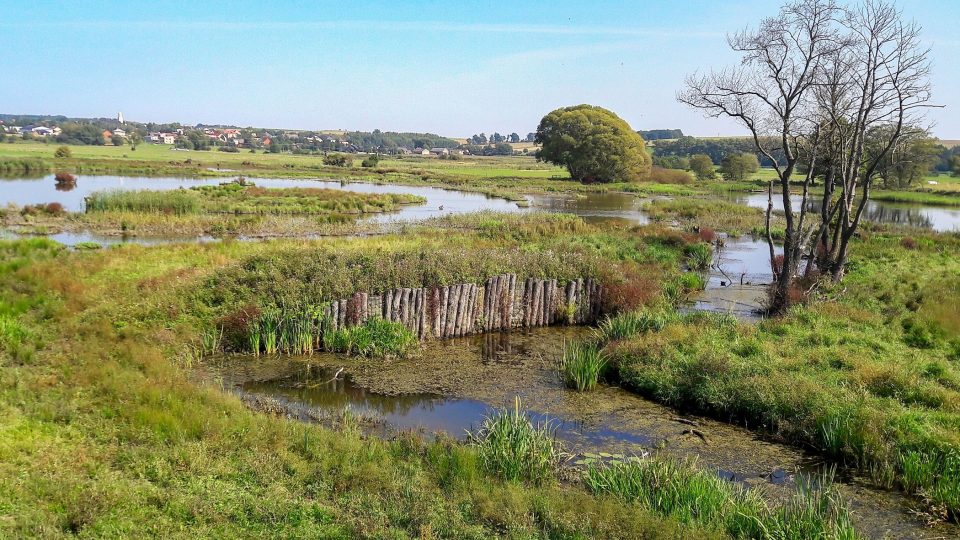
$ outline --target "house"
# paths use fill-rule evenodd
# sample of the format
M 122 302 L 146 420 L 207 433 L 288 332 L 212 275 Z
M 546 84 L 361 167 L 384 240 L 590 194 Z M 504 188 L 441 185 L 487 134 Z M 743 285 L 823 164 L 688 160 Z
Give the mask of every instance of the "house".
M 176 141 L 176 135 L 172 133 L 160 133 L 159 136 L 159 141 L 163 144 L 174 144 Z
M 127 137 L 125 130 L 119 128 L 113 131 L 113 135 L 118 137 L 125 138 Z
M 43 126 L 39 126 L 32 129 L 33 134 L 36 136 L 44 137 L 56 134 L 53 129 Z
M 398 155 L 408 155 L 412 153 L 408 148 L 401 147 L 397 147 L 399 148 L 396 148 L 394 153 Z
M 431 155 L 430 150 L 422 148 L 415 148 L 413 152 L 414 154 L 419 155 L 423 155 L 427 156 Z
M 450 149 L 437 147 L 438 148 L 434 148 L 430 149 L 429 153 L 431 154 L 440 156 L 441 155 L 449 155 L 449 150 Z
M 6 129 L 7 132 L 17 134 L 21 133 L 22 127 L 20 126 L 7 126 Z
M 109 130 L 105 130 L 102 132 L 102 136 L 104 140 L 107 140 L 111 138 L 113 134 Z

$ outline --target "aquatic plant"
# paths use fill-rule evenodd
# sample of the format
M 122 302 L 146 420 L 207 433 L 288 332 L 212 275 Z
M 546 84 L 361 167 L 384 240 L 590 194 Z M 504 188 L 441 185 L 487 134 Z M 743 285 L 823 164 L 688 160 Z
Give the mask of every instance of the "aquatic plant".
M 712 265 L 713 253 L 712 247 L 708 243 L 701 242 L 688 245 L 685 249 L 685 254 L 688 267 L 694 270 L 707 270 Z
M 846 505 L 833 485 L 831 470 L 812 478 L 798 474 L 796 491 L 789 500 L 778 506 L 770 507 L 758 493 L 722 479 L 717 475 L 698 468 L 695 461 L 654 458 L 589 463 L 584 478 L 585 485 L 595 494 L 607 494 L 626 502 L 634 502 L 651 511 L 688 523 L 702 524 L 725 532 L 735 537 L 793 539 L 820 538 L 849 539 L 860 538 L 850 520 Z
M 191 190 L 178 189 L 166 191 L 155 191 L 141 190 L 137 191 L 121 190 L 104 191 L 92 193 L 86 200 L 86 212 L 136 212 L 186 215 L 199 213 L 201 209 L 201 200 L 198 194 Z
M 386 320 L 379 317 L 373 317 L 357 325 L 324 332 L 323 337 L 324 350 L 355 355 L 380 358 L 393 357 L 404 357 L 411 353 L 418 343 L 417 337 L 400 322 Z
M 547 422 L 534 424 L 526 410 L 522 405 L 520 398 L 516 396 L 514 406 L 496 410 L 484 418 L 479 429 L 467 434 L 472 445 L 476 448 L 479 461 L 485 471 L 511 481 L 526 481 L 538 486 L 553 478 L 561 457 L 561 452 L 555 440 L 553 427 Z
M 559 365 L 560 376 L 566 387 L 580 391 L 592 390 L 596 385 L 607 363 L 607 358 L 597 346 L 591 343 L 580 342 L 564 343 L 564 350 Z

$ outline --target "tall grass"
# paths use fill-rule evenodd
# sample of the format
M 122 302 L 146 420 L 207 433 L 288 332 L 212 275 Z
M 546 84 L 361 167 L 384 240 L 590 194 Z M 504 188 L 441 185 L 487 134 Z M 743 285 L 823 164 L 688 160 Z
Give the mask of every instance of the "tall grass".
M 159 213 L 179 215 L 187 215 L 199 213 L 201 209 L 201 200 L 198 194 L 190 190 L 148 191 L 112 190 L 92 193 L 86 200 L 86 212 L 130 212 Z
M 257 316 L 249 320 L 242 330 L 241 343 L 234 344 L 254 354 L 311 354 L 318 349 L 354 355 L 380 358 L 408 356 L 418 345 L 417 337 L 401 323 L 374 317 L 360 324 L 333 330 L 324 318 L 322 308 L 282 307 L 264 308 Z
M 579 342 L 565 344 L 559 367 L 560 375 L 565 386 L 581 392 L 591 390 L 596 386 L 603 371 L 607 364 L 607 358 L 597 346 L 591 343 Z
M 828 473 L 814 478 L 799 478 L 794 496 L 779 506 L 770 507 L 758 493 L 721 479 L 716 475 L 698 468 L 694 462 L 652 458 L 651 459 L 592 463 L 586 471 L 585 484 L 593 493 L 610 495 L 625 502 L 634 502 L 651 511 L 687 523 L 702 524 L 740 538 L 766 538 L 789 539 L 826 538 L 853 539 L 860 538 L 853 527 L 845 504 L 832 484 L 832 475 Z
M 0 160 L 0 175 L 5 176 L 21 175 L 30 176 L 41 175 L 49 171 L 50 165 L 42 159 L 36 158 L 4 158 Z
M 377 317 L 373 317 L 358 325 L 342 328 L 324 333 L 323 340 L 324 348 L 329 351 L 376 358 L 397 357 L 405 357 L 416 347 L 417 339 L 415 335 L 400 322 L 390 321 Z
M 685 254 L 688 266 L 693 270 L 697 270 L 701 271 L 709 269 L 713 260 L 713 251 L 710 245 L 704 242 L 699 242 L 688 245 L 685 249 Z
M 561 458 L 561 453 L 554 436 L 554 429 L 547 423 L 534 424 L 520 402 L 520 398 L 516 397 L 513 407 L 500 409 L 485 417 L 478 431 L 467 434 L 476 449 L 479 462 L 486 471 L 511 481 L 525 481 L 538 485 L 542 484 L 553 478 Z
M 668 323 L 677 320 L 680 316 L 676 311 L 649 310 L 645 309 L 636 311 L 628 312 L 605 318 L 599 325 L 596 332 L 596 339 L 603 343 L 625 339 L 632 337 L 645 332 L 662 330 Z

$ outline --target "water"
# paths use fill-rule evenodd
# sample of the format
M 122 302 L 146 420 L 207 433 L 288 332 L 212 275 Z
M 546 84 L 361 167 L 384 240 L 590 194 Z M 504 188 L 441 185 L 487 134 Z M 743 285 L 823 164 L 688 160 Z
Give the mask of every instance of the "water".
M 536 422 L 550 421 L 564 450 L 572 455 L 567 465 L 577 467 L 585 455 L 630 456 L 655 455 L 697 459 L 699 465 L 726 479 L 759 489 L 772 498 L 784 497 L 793 489 L 796 472 L 816 474 L 828 465 L 798 449 L 764 440 L 746 429 L 705 418 L 683 415 L 672 409 L 648 401 L 620 388 L 605 385 L 585 394 L 563 388 L 555 369 L 565 341 L 581 338 L 589 329 L 554 327 L 535 330 L 426 342 L 421 356 L 405 360 L 368 362 L 322 353 L 311 357 L 258 357 L 230 356 L 214 361 L 207 367 L 225 386 L 240 394 L 250 403 L 266 398 L 275 412 L 277 405 L 295 419 L 323 422 L 349 407 L 366 433 L 388 437 L 407 429 L 429 436 L 440 431 L 463 441 L 495 407 L 512 406 L 515 395 L 521 398 Z M 910 513 L 911 501 L 900 494 L 871 488 L 846 470 L 839 473 L 840 489 L 853 510 L 854 519 L 868 537 L 878 537 L 890 530 L 896 538 L 919 537 L 925 533 L 956 534 L 954 526 L 942 525 L 940 531 L 924 530 L 918 517 Z M 690 433 L 692 421 L 707 440 Z
M 531 203 L 535 208 L 551 212 L 571 213 L 589 219 L 618 221 L 631 224 L 645 224 L 650 222 L 642 207 L 648 200 L 626 193 L 609 192 L 607 193 L 593 193 L 582 195 L 559 196 L 555 195 L 534 195 L 530 196 Z
M 941 232 L 948 232 L 960 230 L 960 208 L 928 206 L 917 204 L 889 202 L 870 200 L 864 209 L 863 220 L 870 222 L 909 226 Z M 730 193 L 731 200 L 738 203 L 765 210 L 768 205 L 768 197 L 766 193 L 759 193 L 746 195 Z M 808 209 L 816 213 L 814 220 L 819 216 L 820 206 L 820 199 L 815 197 L 813 201 L 808 201 Z M 798 209 L 802 199 L 801 195 L 792 195 L 791 200 L 793 207 Z M 782 211 L 783 207 L 782 201 L 779 196 L 774 195 L 774 209 Z
M 404 193 L 422 196 L 427 200 L 426 204 L 405 206 L 396 212 L 372 215 L 367 218 L 376 221 L 417 220 L 450 214 L 490 210 L 501 212 L 515 212 L 520 210 L 515 203 L 503 199 L 493 198 L 480 194 L 430 187 L 385 185 L 366 183 L 350 183 L 331 180 L 277 178 L 252 178 L 254 184 L 271 188 L 324 188 L 371 194 Z M 79 175 L 73 189 L 58 188 L 52 174 L 39 179 L 0 179 L 0 204 L 12 203 L 19 206 L 60 202 L 67 211 L 84 212 L 84 198 L 97 191 L 114 190 L 161 190 L 184 189 L 197 186 L 215 185 L 231 180 L 227 178 L 202 178 L 95 176 Z

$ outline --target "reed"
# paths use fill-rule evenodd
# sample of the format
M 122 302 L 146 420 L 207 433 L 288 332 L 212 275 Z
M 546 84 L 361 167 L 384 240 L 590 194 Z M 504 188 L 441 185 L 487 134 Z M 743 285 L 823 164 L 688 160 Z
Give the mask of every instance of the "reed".
M 635 503 L 655 513 L 676 519 L 683 523 L 704 525 L 738 538 L 771 538 L 792 539 L 811 538 L 856 539 L 860 537 L 852 525 L 846 505 L 834 486 L 832 470 L 810 477 L 799 475 L 795 492 L 789 500 L 771 507 L 757 492 L 726 481 L 711 473 L 701 469 L 693 461 L 650 458 L 588 464 L 584 480 L 587 488 L 597 495 L 608 494 L 624 502 Z
M 201 211 L 201 201 L 199 196 L 195 191 L 181 189 L 166 191 L 148 191 L 144 190 L 136 191 L 115 190 L 92 193 L 86 200 L 86 212 L 127 212 L 158 213 L 178 215 L 187 215 L 196 214 Z
M 713 260 L 713 251 L 711 246 L 703 241 L 688 245 L 685 249 L 685 254 L 688 267 L 693 270 L 703 271 L 709 269 Z
M 591 390 L 596 386 L 603 371 L 607 364 L 607 358 L 597 346 L 591 343 L 575 342 L 570 344 L 565 344 L 559 367 L 560 376 L 565 386 L 581 392 Z
M 534 424 L 519 397 L 515 397 L 514 406 L 496 410 L 484 418 L 479 429 L 475 432 L 468 433 L 468 438 L 476 449 L 478 459 L 483 469 L 490 473 L 510 481 L 526 481 L 536 485 L 542 484 L 553 478 L 562 455 L 554 436 L 554 428 L 547 422 Z

